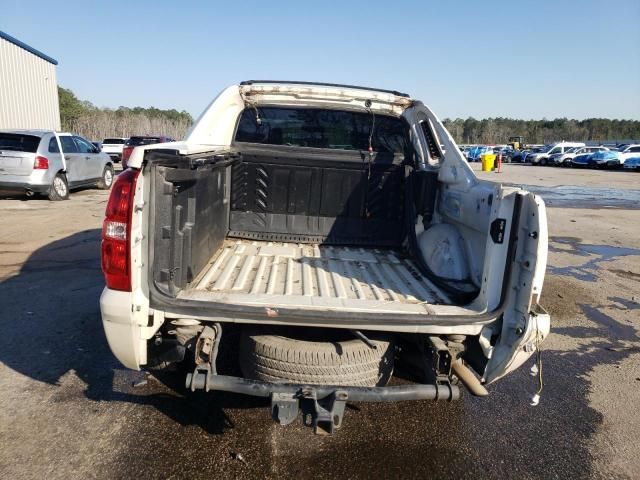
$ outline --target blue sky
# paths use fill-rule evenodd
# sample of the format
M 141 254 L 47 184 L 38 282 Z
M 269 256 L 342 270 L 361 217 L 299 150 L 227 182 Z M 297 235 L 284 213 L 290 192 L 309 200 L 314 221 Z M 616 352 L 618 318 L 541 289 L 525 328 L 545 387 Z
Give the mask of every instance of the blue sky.
M 640 0 L 530 1 L 329 1 L 316 2 L 290 1 L 113 1 L 105 2 L 1 0 L 0 29 L 59 60 L 58 83 L 99 106 L 151 106 L 184 109 L 196 116 L 225 86 L 247 79 L 293 79 L 364 85 L 405 91 L 429 104 L 440 117 L 452 117 L 581 118 L 596 117 L 640 119 Z

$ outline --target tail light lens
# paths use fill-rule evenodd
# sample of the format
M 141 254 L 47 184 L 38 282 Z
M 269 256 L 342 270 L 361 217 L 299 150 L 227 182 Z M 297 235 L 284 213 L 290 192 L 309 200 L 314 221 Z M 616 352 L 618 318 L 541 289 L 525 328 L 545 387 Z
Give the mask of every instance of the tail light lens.
M 132 146 L 125 146 L 123 147 L 122 160 L 124 161 L 128 160 L 131 154 L 134 147 Z
M 132 152 L 134 148 L 134 146 L 124 146 L 121 160 L 122 168 L 125 169 L 127 168 L 127 162 L 130 157 Z
M 131 291 L 131 260 L 130 256 L 131 236 L 131 223 L 135 188 L 139 171 L 129 169 L 119 174 L 113 185 L 106 209 L 102 232 L 101 255 L 101 262 L 107 288 L 123 291 Z
M 35 169 L 41 169 L 45 170 L 49 168 L 49 162 L 48 158 L 39 155 L 35 157 L 34 168 Z

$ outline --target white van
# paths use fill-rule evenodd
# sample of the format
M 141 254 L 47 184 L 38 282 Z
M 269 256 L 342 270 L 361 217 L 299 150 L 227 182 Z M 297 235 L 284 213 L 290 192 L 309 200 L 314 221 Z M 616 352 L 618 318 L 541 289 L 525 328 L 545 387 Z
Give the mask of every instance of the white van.
M 540 152 L 533 155 L 529 155 L 526 159 L 534 165 L 538 165 L 545 166 L 549 164 L 549 159 L 552 155 L 566 153 L 570 148 L 579 147 L 584 147 L 586 143 L 580 142 L 560 142 L 548 145 Z

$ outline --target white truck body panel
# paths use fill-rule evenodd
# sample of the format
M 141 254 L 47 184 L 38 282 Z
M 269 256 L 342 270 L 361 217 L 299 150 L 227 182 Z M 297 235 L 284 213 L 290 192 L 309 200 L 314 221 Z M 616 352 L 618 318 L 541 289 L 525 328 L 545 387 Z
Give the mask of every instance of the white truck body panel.
M 507 218 L 506 233 L 510 230 L 511 215 L 516 197 L 520 197 L 525 218 L 520 222 L 515 273 L 508 288 L 515 292 L 501 317 L 483 321 L 473 321 L 473 316 L 493 311 L 500 303 L 504 263 L 485 260 L 506 257 L 508 242 L 486 242 L 486 246 L 467 241 L 464 247 L 472 278 L 481 290 L 478 296 L 470 305 L 431 304 L 427 301 L 385 306 L 391 309 L 406 308 L 432 317 L 420 324 L 389 323 L 383 327 L 369 324 L 365 329 L 415 333 L 481 335 L 501 334 L 497 344 L 482 346 L 489 360 L 484 380 L 490 382 L 515 369 L 527 359 L 549 332 L 549 315 L 536 307 L 542 287 L 546 265 L 547 245 L 547 228 L 544 202 L 538 197 L 514 187 L 504 187 L 497 183 L 478 180 L 447 131 L 427 107 L 406 97 L 371 90 L 279 84 L 228 87 L 208 106 L 182 141 L 162 144 L 162 150 L 174 150 L 184 155 L 227 150 L 232 144 L 238 117 L 243 110 L 260 104 L 289 105 L 362 110 L 367 108 L 377 113 L 404 117 L 411 126 L 411 139 L 427 169 L 438 169 L 438 181 L 447 188 L 440 198 L 441 206 L 435 221 L 446 221 L 472 232 L 486 234 L 486 225 L 481 223 L 477 211 L 487 198 L 493 199 L 484 205 L 493 219 Z M 149 303 L 149 281 L 147 277 L 148 207 L 152 199 L 146 198 L 149 186 L 144 175 L 140 175 L 137 182 L 132 227 L 132 292 L 116 292 L 105 289 L 100 301 L 107 338 L 114 353 L 123 364 L 131 368 L 138 368 L 146 362 L 146 343 L 167 319 L 184 317 L 179 308 L 151 311 Z M 262 304 L 269 310 L 274 298 L 253 295 L 240 271 L 224 280 L 222 288 L 217 288 L 212 278 L 224 275 L 225 265 L 218 265 L 201 274 L 200 287 L 182 292 L 182 300 L 207 301 L 212 299 L 211 290 L 222 299 L 226 293 L 245 296 L 237 300 L 253 305 Z M 287 275 L 274 282 L 282 283 L 283 293 L 277 299 L 277 303 L 302 308 L 301 298 L 306 302 L 306 308 L 350 308 L 379 310 L 379 305 L 347 298 L 347 294 L 332 299 L 301 295 L 287 295 Z M 427 140 L 419 124 L 427 121 L 434 129 L 444 153 L 444 160 L 439 164 L 430 161 L 425 153 Z M 146 151 L 157 149 L 158 145 L 135 147 L 128 162 L 129 168 L 140 169 L 144 164 Z M 202 320 L 252 323 L 245 318 L 203 313 L 192 317 Z M 313 321 L 302 323 L 293 321 L 286 324 L 333 328 L 336 324 Z M 447 319 L 459 315 L 470 315 L 468 323 L 452 323 Z M 362 324 L 350 323 L 346 314 L 342 328 L 363 328 Z M 282 324 L 283 320 L 274 315 L 272 319 L 260 320 L 264 323 Z M 253 263 L 259 264 L 259 253 L 255 252 Z M 281 268 L 289 269 L 285 258 Z

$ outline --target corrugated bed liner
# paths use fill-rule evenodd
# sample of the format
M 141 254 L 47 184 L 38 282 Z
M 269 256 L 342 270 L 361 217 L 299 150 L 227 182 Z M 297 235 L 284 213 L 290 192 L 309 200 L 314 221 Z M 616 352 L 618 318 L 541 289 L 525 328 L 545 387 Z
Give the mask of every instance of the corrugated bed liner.
M 285 306 L 289 307 L 339 309 L 343 311 L 376 311 L 424 314 L 429 304 L 448 304 L 446 296 L 421 275 L 413 263 L 397 250 L 251 241 L 228 239 L 196 280 L 194 288 L 182 290 L 178 298 L 198 299 L 246 305 Z

